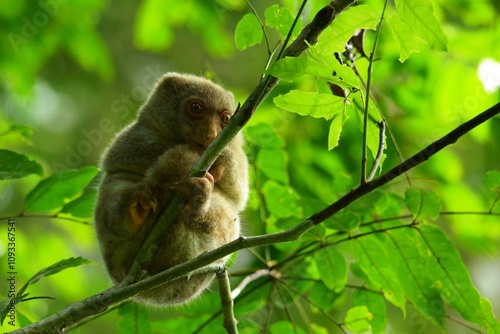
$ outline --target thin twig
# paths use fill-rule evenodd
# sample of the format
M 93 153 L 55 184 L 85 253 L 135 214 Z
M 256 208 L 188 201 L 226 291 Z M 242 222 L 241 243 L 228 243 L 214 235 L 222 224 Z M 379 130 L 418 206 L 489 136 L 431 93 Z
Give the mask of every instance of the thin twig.
M 244 278 L 240 283 L 231 293 L 231 298 L 236 299 L 239 295 L 246 287 L 248 284 L 262 277 L 272 275 L 272 271 L 268 269 L 260 269 L 249 275 Z

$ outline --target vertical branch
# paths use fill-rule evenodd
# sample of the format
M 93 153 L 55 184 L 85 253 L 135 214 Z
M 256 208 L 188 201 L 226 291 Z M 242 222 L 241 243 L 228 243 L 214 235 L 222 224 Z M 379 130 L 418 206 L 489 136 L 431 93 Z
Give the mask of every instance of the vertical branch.
M 281 59 L 283 57 L 284 53 L 289 41 L 291 38 L 296 25 L 298 21 L 307 2 L 307 0 L 303 0 L 303 1 L 295 18 L 286 37 L 282 47 L 278 55 L 277 60 Z
M 225 269 L 223 271 L 217 272 L 216 276 L 218 281 L 219 287 L 219 291 L 224 321 L 224 327 L 229 334 L 238 334 L 237 324 L 237 320 L 234 316 L 234 312 L 233 308 L 234 304 L 231 294 L 230 284 L 227 272 Z
M 361 185 L 367 182 L 366 174 L 367 154 L 367 140 L 368 122 L 369 106 L 370 96 L 371 84 L 373 73 L 373 66 L 374 58 L 383 21 L 387 3 L 387 0 L 384 3 L 384 5 L 381 16 L 380 21 L 377 27 L 376 35 L 372 51 L 369 58 L 369 64 L 368 69 L 365 102 L 364 112 L 363 127 L 362 157 L 361 172 Z

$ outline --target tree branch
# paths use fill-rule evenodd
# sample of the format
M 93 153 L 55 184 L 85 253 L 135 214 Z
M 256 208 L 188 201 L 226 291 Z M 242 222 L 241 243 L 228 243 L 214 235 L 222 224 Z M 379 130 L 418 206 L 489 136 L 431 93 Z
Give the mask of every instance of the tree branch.
M 234 305 L 233 300 L 231 293 L 230 285 L 228 275 L 225 269 L 222 271 L 217 273 L 216 275 L 219 285 L 220 296 L 223 313 L 224 323 L 224 327 L 229 334 L 238 334 L 237 324 L 237 320 L 234 316 L 233 305 Z

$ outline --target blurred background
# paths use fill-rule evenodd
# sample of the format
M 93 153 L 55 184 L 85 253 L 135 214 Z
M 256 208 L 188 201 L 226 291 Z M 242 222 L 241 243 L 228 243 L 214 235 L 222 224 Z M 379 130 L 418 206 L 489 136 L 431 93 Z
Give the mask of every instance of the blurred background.
M 22 284 L 37 271 L 64 258 L 82 256 L 98 263 L 69 270 L 43 280 L 29 288 L 32 296 L 56 296 L 56 300 L 32 301 L 19 306 L 29 319 L 35 321 L 55 312 L 68 303 L 77 301 L 105 289 L 110 284 L 101 265 L 91 219 L 79 221 L 38 216 L 21 217 L 25 196 L 43 178 L 64 170 L 98 165 L 100 156 L 116 132 L 132 121 L 156 80 L 165 72 L 174 71 L 208 76 L 234 92 L 238 102 L 242 103 L 259 81 L 268 58 L 266 45 L 258 45 L 239 52 L 235 46 L 234 31 L 239 19 L 250 10 L 244 0 L 165 0 L 124 1 L 108 0 L 20 0 L 14 1 L 0 0 L 0 147 L 27 155 L 43 165 L 44 176 L 33 175 L 19 180 L 0 180 L 0 216 L 2 220 L 0 247 L 1 268 L 5 262 L 5 222 L 7 217 L 16 217 L 18 284 Z M 448 37 L 448 53 L 433 52 L 425 45 L 402 64 L 398 47 L 388 27 L 383 28 L 374 68 L 373 93 L 396 141 L 389 139 L 383 171 L 399 163 L 395 143 L 404 157 L 408 157 L 472 117 L 499 101 L 500 71 L 500 3 L 495 0 L 434 0 L 434 11 Z M 292 83 L 282 82 L 251 119 L 250 126 L 265 123 L 284 141 L 287 154 L 290 183 L 300 196 L 315 198 L 322 203 L 330 203 L 356 184 L 359 174 L 361 136 L 355 120 L 345 123 L 338 148 L 327 150 L 329 121 L 295 115 L 276 108 L 271 97 L 294 88 L 311 86 L 309 78 L 303 78 Z M 441 197 L 445 211 L 488 211 L 488 206 L 481 193 L 482 181 L 487 170 L 500 170 L 500 120 L 497 116 L 410 173 L 414 185 L 434 190 Z M 491 301 L 495 315 L 500 318 L 500 243 L 500 221 L 498 217 L 474 215 L 452 215 L 439 222 L 457 245 L 481 294 Z M 389 319 L 388 333 L 421 333 L 427 322 L 414 314 L 403 320 L 400 314 Z M 114 311 L 77 329 L 74 333 L 113 333 L 118 315 Z M 302 17 L 304 24 L 328 1 L 309 0 Z M 244 229 L 245 234 L 261 233 L 266 229 L 251 222 L 256 213 L 250 206 Z M 301 2 L 294 0 L 276 1 L 295 15 Z M 251 1 L 260 16 L 272 2 Z M 469 333 L 463 326 L 451 324 L 450 333 Z M 281 39 L 278 33 L 268 30 L 272 47 Z M 402 179 L 389 186 L 399 192 L 405 185 Z M 367 2 L 380 9 L 382 1 Z M 11 131 L 13 125 L 23 126 L 22 131 Z M 0 270 L 0 279 L 4 281 L 5 268 Z M 0 299 L 7 298 L 2 287 Z M 373 40 L 373 33 L 368 33 L 367 40 Z

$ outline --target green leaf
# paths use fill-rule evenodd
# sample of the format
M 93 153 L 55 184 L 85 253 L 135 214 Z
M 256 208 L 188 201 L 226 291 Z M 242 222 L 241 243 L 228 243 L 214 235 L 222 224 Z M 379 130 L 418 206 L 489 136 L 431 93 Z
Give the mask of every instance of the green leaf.
M 333 75 L 333 70 L 321 65 L 312 59 L 304 57 L 286 57 L 279 60 L 271 66 L 271 67 L 265 72 L 286 81 L 291 81 L 303 75 L 308 74 L 312 75 L 318 78 L 322 78 L 332 82 L 338 80 Z
M 336 52 L 344 52 L 344 46 L 357 30 L 362 29 L 375 29 L 380 19 L 380 14 L 374 9 L 368 5 L 351 6 L 349 9 L 340 13 L 335 19 L 330 26 L 323 31 L 319 38 L 316 48 L 318 52 L 330 55 Z
M 337 293 L 344 290 L 347 279 L 347 264 L 343 255 L 333 247 L 322 247 L 314 252 L 314 263 L 322 281 L 329 289 Z
M 395 0 L 396 9 L 402 20 L 405 21 L 415 34 L 427 43 L 428 43 L 432 50 L 447 51 L 447 38 L 441 29 L 440 25 L 433 13 L 432 3 L 427 0 Z
M 37 282 L 41 279 L 45 277 L 53 275 L 62 271 L 66 269 L 76 267 L 84 264 L 88 264 L 93 263 L 88 260 L 81 257 L 77 258 L 69 258 L 58 262 L 37 272 L 34 276 L 30 278 L 22 288 L 18 291 L 17 295 L 22 295 L 29 285 L 31 285 Z
M 337 230 L 349 232 L 355 230 L 359 226 L 361 222 L 361 218 L 356 213 L 344 210 L 339 213 L 333 216 L 332 219 L 326 220 L 324 223 L 326 227 Z
M 72 201 L 67 204 L 61 209 L 60 213 L 69 214 L 74 217 L 79 218 L 90 218 L 93 216 L 94 208 L 97 196 L 97 189 L 93 188 L 90 188 L 85 190 L 81 196 Z
M 324 76 L 318 76 L 336 84 L 343 88 L 359 90 L 362 85 L 359 78 L 353 70 L 354 69 L 346 64 L 341 64 L 338 60 L 334 55 L 320 54 L 314 47 L 310 47 L 309 51 L 312 60 L 316 63 L 315 67 L 319 66 L 321 68 L 326 68 L 328 72 L 333 75 L 334 80 L 331 80 L 330 77 Z
M 431 192 L 420 189 L 413 188 L 406 190 L 405 195 L 405 201 L 408 208 L 416 220 L 424 220 L 428 218 L 434 220 L 438 217 L 441 210 L 441 204 L 440 200 L 437 195 Z
M 420 245 L 423 241 L 419 234 L 413 228 L 402 228 L 389 231 L 384 234 L 385 238 L 384 247 L 391 256 L 392 266 L 396 273 L 403 291 L 419 312 L 434 324 L 442 326 L 445 313 L 444 308 L 444 304 L 440 296 L 439 287 L 434 284 L 434 279 L 433 274 L 426 266 L 426 260 L 427 254 L 423 257 L 419 250 Z
M 272 5 L 266 9 L 265 14 L 266 22 L 266 26 L 271 28 L 275 28 L 279 32 L 281 36 L 287 36 L 290 29 L 293 23 L 294 19 L 290 13 L 286 8 L 283 8 L 278 5 Z M 294 35 L 297 35 L 301 26 L 297 25 L 294 30 Z
M 144 306 L 140 304 L 132 303 L 128 303 L 121 306 L 118 310 L 118 312 L 120 319 L 118 323 L 119 333 L 132 333 L 149 334 L 153 333 L 153 329 L 152 329 L 149 310 Z
M 285 148 L 285 142 L 279 137 L 278 137 L 268 124 L 259 124 L 254 126 L 247 126 L 244 128 L 245 138 L 246 140 L 254 145 L 262 148 L 275 149 Z
M 22 178 L 32 174 L 41 175 L 43 174 L 43 169 L 41 165 L 37 162 L 28 158 L 28 157 L 9 150 L 0 149 L 0 179 L 13 179 Z
M 70 170 L 55 174 L 41 181 L 26 197 L 25 210 L 27 212 L 50 212 L 53 210 L 61 208 L 67 203 L 76 197 L 93 178 L 97 175 L 98 171 L 97 167 L 85 167 L 78 170 Z
M 238 23 L 236 27 L 235 34 L 235 43 L 237 47 L 240 51 L 244 50 L 249 47 L 262 42 L 263 34 L 261 26 L 257 18 L 254 14 L 246 14 Z
M 359 289 L 354 292 L 352 299 L 353 306 L 366 306 L 368 310 L 373 316 L 369 321 L 371 328 L 371 332 L 374 334 L 384 333 L 386 318 L 386 312 L 385 303 L 383 297 L 379 294 L 360 289 Z
M 298 195 L 290 188 L 268 179 L 264 184 L 261 190 L 265 200 L 266 206 L 270 213 L 276 218 L 284 218 L 293 216 L 298 217 L 302 217 L 302 210 Z
M 373 314 L 371 314 L 366 306 L 357 306 L 348 310 L 344 318 L 344 325 L 351 331 L 357 333 L 361 333 L 366 332 L 370 330 L 370 325 L 369 321 L 373 319 Z
M 342 113 L 335 115 L 330 125 L 328 137 L 328 149 L 331 150 L 338 146 L 342 129 L 343 126 L 348 118 L 347 114 L 345 113 Z
M 309 293 L 309 299 L 316 305 L 320 307 L 324 310 L 327 311 L 331 309 L 335 306 L 335 302 L 341 298 L 343 292 L 337 293 L 326 287 L 326 285 L 320 282 L 316 282 L 312 287 Z M 312 305 L 311 306 L 312 309 L 316 309 Z
M 466 320 L 478 324 L 489 333 L 493 332 L 491 326 L 496 323 L 496 327 L 500 324 L 494 318 L 491 312 L 485 312 L 481 305 L 481 298 L 477 290 L 473 285 L 466 267 L 462 261 L 458 252 L 453 244 L 440 228 L 427 224 L 421 224 L 418 229 L 426 245 L 424 251 L 429 254 L 428 265 L 428 271 L 432 273 L 435 284 L 441 288 L 441 294 L 446 301 Z
M 333 94 L 322 94 L 315 92 L 308 92 L 293 90 L 289 92 L 289 93 L 275 97 L 274 100 L 275 105 L 288 111 L 296 113 L 303 116 L 310 116 L 318 118 L 322 117 L 326 119 L 330 119 L 335 115 L 342 112 L 344 107 L 344 98 L 332 95 Z
M 382 290 L 386 299 L 405 312 L 405 296 L 401 285 L 393 267 L 392 257 L 387 252 L 384 246 L 375 235 L 367 235 L 353 240 L 354 251 L 360 267 L 370 281 L 376 289 Z
M 255 164 L 260 171 L 269 178 L 284 184 L 288 184 L 288 178 L 287 165 L 288 157 L 285 151 L 276 149 L 261 149 L 258 153 Z
M 420 52 L 418 44 L 418 40 L 411 30 L 407 23 L 405 23 L 398 15 L 394 15 L 387 18 L 388 23 L 391 28 L 394 37 L 400 45 L 400 55 L 399 60 L 402 62 L 409 58 L 409 57 L 413 52 L 418 53 Z

